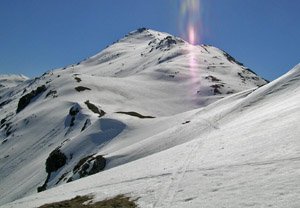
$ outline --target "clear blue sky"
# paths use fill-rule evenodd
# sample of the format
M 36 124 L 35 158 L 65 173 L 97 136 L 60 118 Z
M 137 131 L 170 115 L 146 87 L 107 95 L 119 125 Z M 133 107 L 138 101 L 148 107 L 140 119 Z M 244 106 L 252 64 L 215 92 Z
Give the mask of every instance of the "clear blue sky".
M 48 70 L 58 68 L 78 62 L 99 52 L 128 33 L 140 27 L 146 27 L 151 29 L 169 33 L 181 37 L 179 27 L 182 16 L 179 11 L 181 5 L 185 0 L 68 0 L 0 0 L 0 74 L 23 74 L 30 77 L 39 76 Z M 272 80 L 280 76 L 300 62 L 300 0 L 201 0 L 200 5 L 200 17 L 201 27 L 197 33 L 201 34 L 199 44 L 206 44 L 215 46 L 227 52 L 239 61 L 266 79 Z

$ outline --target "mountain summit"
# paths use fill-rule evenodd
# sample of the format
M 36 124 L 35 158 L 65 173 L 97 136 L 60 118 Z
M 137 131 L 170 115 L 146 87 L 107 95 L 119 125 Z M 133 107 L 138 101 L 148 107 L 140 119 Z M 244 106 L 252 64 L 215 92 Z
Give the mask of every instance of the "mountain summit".
M 249 204 L 265 205 L 267 196 L 272 198 L 269 203 L 278 202 L 270 196 L 275 196 L 275 188 L 282 187 L 282 197 L 285 201 L 293 199 L 293 195 L 288 195 L 288 185 L 295 177 L 287 173 L 286 183 L 279 183 L 285 166 L 289 172 L 299 165 L 296 153 L 299 149 L 295 144 L 294 136 L 300 132 L 296 125 L 300 121 L 292 112 L 298 112 L 299 108 L 296 104 L 299 92 L 299 66 L 283 77 L 269 83 L 222 50 L 206 45 L 194 46 L 177 37 L 161 32 L 141 28 L 132 32 L 94 56 L 72 65 L 49 71 L 40 77 L 30 79 L 23 76 L 0 76 L 0 118 L 1 122 L 0 147 L 0 204 L 15 207 L 35 207 L 50 202 L 69 199 L 78 195 L 93 195 L 99 200 L 121 194 L 125 194 L 137 199 L 140 207 L 199 207 L 199 203 L 206 207 L 219 207 L 225 201 L 232 205 L 240 208 L 248 196 Z M 266 185 L 274 179 L 279 181 L 273 188 Z M 256 197 L 261 187 L 266 198 Z M 30 198 L 19 199 L 25 196 Z M 277 152 L 274 148 L 282 150 Z

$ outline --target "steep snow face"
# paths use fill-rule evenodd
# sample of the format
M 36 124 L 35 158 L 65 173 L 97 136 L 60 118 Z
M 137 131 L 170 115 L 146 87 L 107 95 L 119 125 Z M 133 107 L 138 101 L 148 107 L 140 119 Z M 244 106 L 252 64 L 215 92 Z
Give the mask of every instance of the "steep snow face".
M 181 39 L 168 34 L 142 28 L 129 34 L 95 56 L 73 65 L 47 72 L 42 76 L 34 79 L 12 78 L 8 81 L 15 84 L 0 83 L 7 86 L 1 95 L 0 118 L 0 204 L 4 204 L 36 192 L 38 187 L 42 190 L 79 179 L 84 171 L 90 171 L 98 156 L 102 155 L 106 160 L 106 170 L 165 151 L 193 140 L 198 135 L 205 135 L 218 127 L 215 122 L 224 116 L 218 112 L 230 112 L 234 110 L 233 105 L 239 103 L 242 98 L 267 82 L 242 65 L 224 52 L 211 46 L 192 46 Z M 61 165 L 50 169 L 55 170 L 47 174 L 45 164 L 51 154 L 57 152 L 63 153 Z M 190 122 L 195 117 L 197 122 Z M 245 99 L 244 106 L 248 105 Z
M 297 113 L 300 109 L 299 103 L 300 97 L 300 64 L 287 74 L 261 88 L 248 90 L 229 96 L 203 108 L 186 112 L 156 121 L 160 123 L 157 127 L 164 126 L 165 131 L 155 135 L 151 131 L 151 125 L 147 132 L 144 128 L 143 133 L 153 135 L 138 143 L 138 147 L 134 144 L 107 156 L 108 159 L 113 161 L 117 158 L 123 158 L 130 154 L 134 155 L 140 154 L 145 150 L 158 152 L 125 164 L 119 165 L 95 175 L 30 196 L 1 207 L 36 207 L 43 204 L 73 198 L 78 195 L 93 195 L 96 201 L 115 196 L 119 194 L 125 194 L 136 200 L 140 207 L 255 207 L 299 207 L 300 184 L 299 180 L 300 157 L 299 159 L 300 145 L 298 137 L 300 130 L 299 125 L 300 119 Z M 164 148 L 169 145 L 173 143 L 173 147 Z M 169 122 L 173 122 L 171 126 L 168 126 Z

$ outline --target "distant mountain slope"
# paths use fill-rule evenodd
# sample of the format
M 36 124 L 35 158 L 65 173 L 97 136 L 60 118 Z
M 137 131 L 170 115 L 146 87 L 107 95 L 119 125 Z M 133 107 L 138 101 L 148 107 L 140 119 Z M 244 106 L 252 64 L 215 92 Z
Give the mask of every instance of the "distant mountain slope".
M 193 46 L 179 38 L 163 33 L 142 28 L 129 34 L 98 54 L 79 63 L 62 68 L 46 72 L 43 76 L 32 79 L 10 77 L 5 82 L 0 80 L 0 84 L 12 83 L 1 96 L 0 127 L 0 204 L 4 204 L 28 195 L 88 176 L 100 171 L 105 166 L 105 171 L 130 162 L 163 152 L 193 140 L 198 136 L 208 134 L 219 127 L 218 123 L 223 117 L 236 109 L 233 105 L 259 87 L 268 83 L 263 79 L 221 50 L 211 46 Z M 253 104 L 247 104 L 245 99 L 245 106 Z
M 7 88 L 16 86 L 21 83 L 29 79 L 29 78 L 23 75 L 17 75 L 10 74 L 6 75 L 0 75 L 1 88 L 2 87 L 3 87 Z
M 11 75 L 0 75 L 0 101 L 5 99 L 1 99 L 4 97 L 7 97 L 7 93 L 12 91 L 12 87 L 13 88 L 24 82 L 30 78 L 23 76 L 25 75 L 15 75 L 9 74 Z M 5 101 L 1 102 L 0 103 L 0 107 L 4 105 Z

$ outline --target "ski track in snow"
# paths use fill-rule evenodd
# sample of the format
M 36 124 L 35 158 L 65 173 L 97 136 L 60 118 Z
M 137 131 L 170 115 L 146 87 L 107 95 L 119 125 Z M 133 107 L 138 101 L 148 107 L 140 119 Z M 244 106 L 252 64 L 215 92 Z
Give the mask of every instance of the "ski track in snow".
M 165 185 L 163 190 L 159 198 L 156 202 L 153 207 L 155 208 L 160 207 L 172 207 L 173 200 L 183 179 L 188 168 L 192 160 L 195 156 L 195 154 L 199 148 L 200 144 L 200 141 L 196 141 L 190 149 L 191 149 L 188 153 L 186 157 L 183 161 L 182 163 L 172 174 Z

